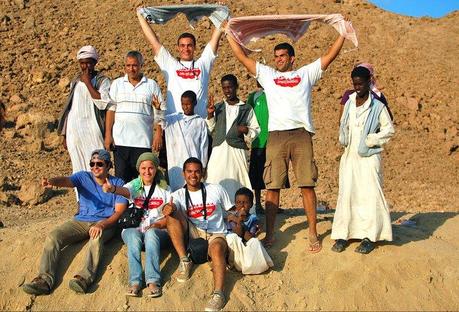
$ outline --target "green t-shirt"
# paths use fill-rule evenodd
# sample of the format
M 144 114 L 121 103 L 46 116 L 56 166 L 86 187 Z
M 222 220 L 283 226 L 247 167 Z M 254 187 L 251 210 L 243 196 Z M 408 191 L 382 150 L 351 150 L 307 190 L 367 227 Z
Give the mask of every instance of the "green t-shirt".
M 266 96 L 263 90 L 259 90 L 250 94 L 247 100 L 247 104 L 253 108 L 255 114 L 261 130 L 259 135 L 252 143 L 252 148 L 265 148 L 267 143 L 268 135 L 268 124 L 269 114 L 267 104 Z

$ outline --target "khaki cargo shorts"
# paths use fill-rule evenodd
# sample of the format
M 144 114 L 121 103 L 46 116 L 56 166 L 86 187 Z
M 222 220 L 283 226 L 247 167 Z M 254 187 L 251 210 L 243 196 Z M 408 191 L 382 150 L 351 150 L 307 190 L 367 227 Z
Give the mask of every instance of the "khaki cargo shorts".
M 269 132 L 269 136 L 266 148 L 266 159 L 263 178 L 267 189 L 280 189 L 288 187 L 288 175 L 289 161 L 291 161 L 293 169 L 297 182 L 298 187 L 315 187 L 318 177 L 318 170 L 314 160 L 313 152 L 312 137 L 311 133 L 303 128 L 291 129 L 293 130 L 275 131 Z

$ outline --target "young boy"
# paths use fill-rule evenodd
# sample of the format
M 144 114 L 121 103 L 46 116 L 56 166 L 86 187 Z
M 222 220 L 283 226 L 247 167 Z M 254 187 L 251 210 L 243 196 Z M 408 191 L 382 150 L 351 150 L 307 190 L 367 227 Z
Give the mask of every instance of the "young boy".
M 250 238 L 255 237 L 259 229 L 258 220 L 257 216 L 253 214 L 250 214 L 250 209 L 252 208 L 254 196 L 251 190 L 245 187 L 242 187 L 236 192 L 235 197 L 235 206 L 228 211 L 227 222 L 228 220 L 228 230 L 234 232 L 245 241 L 248 241 Z
M 332 229 L 331 238 L 336 240 L 332 250 L 336 252 L 341 252 L 347 247 L 349 239 L 360 239 L 361 243 L 355 251 L 366 255 L 375 248 L 375 242 L 382 240 L 392 241 L 392 234 L 390 214 L 382 189 L 381 153 L 383 144 L 387 143 L 394 134 L 394 130 L 387 107 L 373 96 L 370 91 L 371 73 L 366 67 L 355 67 L 351 74 L 355 92 L 350 95 L 341 118 L 339 140 L 345 149 L 340 161 L 339 176 L 339 194 Z
M 232 200 L 236 192 L 241 186 L 252 188 L 248 174 L 248 164 L 246 154 L 248 147 L 245 140 L 253 140 L 258 136 L 260 129 L 252 108 L 240 100 L 237 95 L 238 84 L 237 79 L 234 75 L 229 74 L 222 77 L 221 82 L 222 89 L 225 96 L 225 101 L 214 105 L 212 96 L 209 99 L 208 112 L 208 116 L 206 120 L 209 130 L 212 134 L 212 152 L 209 162 L 206 182 L 223 185 Z
M 184 161 L 191 157 L 197 157 L 202 163 L 205 169 L 208 159 L 208 132 L 206 122 L 198 115 L 194 113 L 194 109 L 197 103 L 197 99 L 196 94 L 192 91 L 188 90 L 183 93 L 181 97 L 182 112 L 170 114 L 165 117 L 165 131 L 166 145 L 168 164 L 168 172 L 169 182 L 172 192 L 184 186 L 185 182 L 182 173 L 182 168 Z
M 228 261 L 230 265 L 245 274 L 258 274 L 264 272 L 274 265 L 272 260 L 261 243 L 255 236 L 259 230 L 258 219 L 254 214 L 248 213 L 253 204 L 253 192 L 249 189 L 244 187 L 237 190 L 235 197 L 236 206 L 228 211 L 227 219 L 228 223 L 227 227 L 229 232 L 226 236 L 229 249 L 229 254 Z

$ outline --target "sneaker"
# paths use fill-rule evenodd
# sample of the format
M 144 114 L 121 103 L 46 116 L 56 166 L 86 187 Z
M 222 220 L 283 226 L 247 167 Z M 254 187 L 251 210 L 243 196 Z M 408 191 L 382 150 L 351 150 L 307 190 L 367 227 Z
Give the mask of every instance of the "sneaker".
M 42 278 L 40 277 L 36 277 L 29 283 L 24 284 L 22 287 L 23 291 L 31 295 L 46 295 L 50 294 L 51 289 L 47 282 Z
M 192 261 L 180 261 L 176 278 L 178 282 L 185 282 L 188 280 L 189 280 L 191 273 L 191 269 L 193 265 Z
M 69 281 L 69 288 L 76 292 L 76 293 L 80 293 L 83 294 L 87 292 L 88 284 L 86 280 L 82 277 L 78 275 L 77 274 L 74 278 Z
M 225 306 L 226 302 L 224 295 L 222 292 L 214 291 L 211 298 L 208 302 L 205 308 L 205 311 L 219 311 Z

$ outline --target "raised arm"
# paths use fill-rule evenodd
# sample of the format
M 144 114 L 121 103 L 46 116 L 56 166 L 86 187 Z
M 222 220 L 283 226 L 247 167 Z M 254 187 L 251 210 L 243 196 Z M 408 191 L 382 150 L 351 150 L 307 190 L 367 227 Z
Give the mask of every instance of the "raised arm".
M 328 67 L 338 55 L 343 45 L 345 39 L 344 36 L 339 36 L 338 38 L 329 49 L 326 54 L 321 57 L 321 69 L 325 71 Z
M 138 9 L 137 11 L 137 16 L 142 29 L 147 40 L 150 44 L 153 50 L 155 56 L 158 54 L 162 45 L 158 38 L 156 34 L 150 25 L 140 13 Z
M 56 177 L 54 178 L 49 178 L 51 179 L 43 178 L 42 177 L 41 185 L 45 188 L 52 188 L 53 186 L 60 187 L 66 187 L 71 188 L 75 186 L 73 184 L 69 177 Z
M 256 62 L 252 59 L 248 57 L 240 45 L 234 39 L 231 34 L 227 34 L 227 38 L 230 46 L 233 51 L 233 52 L 236 57 L 247 69 L 252 75 L 256 75 Z
M 211 47 L 214 54 L 217 54 L 217 51 L 219 46 L 219 42 L 223 32 L 220 28 L 215 28 L 213 32 L 210 40 L 209 43 Z

